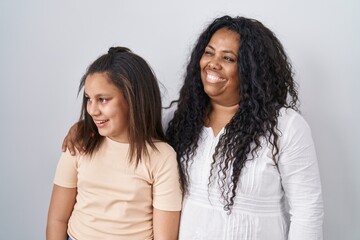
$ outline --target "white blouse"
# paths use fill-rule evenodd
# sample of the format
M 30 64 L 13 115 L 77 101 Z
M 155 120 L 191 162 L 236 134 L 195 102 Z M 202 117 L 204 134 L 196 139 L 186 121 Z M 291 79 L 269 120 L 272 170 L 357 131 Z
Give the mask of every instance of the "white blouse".
M 230 214 L 224 210 L 224 204 L 216 178 L 210 186 L 208 185 L 212 159 L 215 148 L 224 129 L 215 137 L 212 129 L 204 127 L 201 133 L 197 151 L 190 168 L 190 184 L 188 194 L 184 197 L 179 236 L 179 240 L 289 240 L 322 240 L 323 206 L 320 178 L 314 145 L 309 127 L 305 120 L 295 111 L 291 109 L 281 109 L 278 121 L 278 129 L 282 132 L 278 142 L 279 150 L 278 167 L 274 163 L 272 157 L 272 150 L 266 141 L 262 141 L 262 146 L 254 159 L 247 162 L 242 170 L 233 207 Z M 164 127 L 172 117 L 174 108 L 164 115 Z

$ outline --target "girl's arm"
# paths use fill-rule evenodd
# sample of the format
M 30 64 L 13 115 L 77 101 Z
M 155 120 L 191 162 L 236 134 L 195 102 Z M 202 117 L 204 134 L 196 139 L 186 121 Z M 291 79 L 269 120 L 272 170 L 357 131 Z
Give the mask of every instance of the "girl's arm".
M 179 225 L 180 215 L 180 211 L 165 211 L 154 208 L 153 213 L 153 222 L 154 240 L 177 240 L 178 238 Z
M 46 240 L 63 240 L 67 239 L 67 229 L 68 221 L 71 215 L 75 202 L 76 202 L 77 188 L 65 188 L 54 184 L 48 215 L 47 225 L 46 232 Z

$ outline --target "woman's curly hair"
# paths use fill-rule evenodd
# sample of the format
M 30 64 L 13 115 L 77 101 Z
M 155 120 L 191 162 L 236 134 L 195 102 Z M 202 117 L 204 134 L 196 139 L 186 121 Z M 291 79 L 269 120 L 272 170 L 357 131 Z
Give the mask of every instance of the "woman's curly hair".
M 196 152 L 200 135 L 206 119 L 211 110 L 209 97 L 204 91 L 202 82 L 200 78 L 200 60 L 208 43 L 215 32 L 223 27 L 239 34 L 240 44 L 237 61 L 240 84 L 240 96 L 239 109 L 227 125 L 224 132 L 221 136 L 215 150 L 209 178 L 209 186 L 214 175 L 218 175 L 218 182 L 224 202 L 224 209 L 230 213 L 234 202 L 241 172 L 246 162 L 254 158 L 257 150 L 261 147 L 261 139 L 265 139 L 272 145 L 273 163 L 277 164 L 277 157 L 279 150 L 277 142 L 280 134 L 277 128 L 279 110 L 284 107 L 297 110 L 298 95 L 293 76 L 292 67 L 282 45 L 273 32 L 257 20 L 240 17 L 223 16 L 214 20 L 204 31 L 200 36 L 192 52 L 186 70 L 184 83 L 180 91 L 179 99 L 175 101 L 178 105 L 173 118 L 170 122 L 166 134 L 167 139 L 177 153 L 178 162 L 181 167 L 181 178 L 185 193 L 189 184 L 189 169 L 192 159 Z

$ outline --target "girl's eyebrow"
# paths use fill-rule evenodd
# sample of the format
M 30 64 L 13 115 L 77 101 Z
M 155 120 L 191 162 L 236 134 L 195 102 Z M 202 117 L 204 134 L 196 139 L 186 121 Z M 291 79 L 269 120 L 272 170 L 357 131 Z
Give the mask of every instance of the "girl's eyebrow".
M 109 94 L 99 93 L 93 96 L 96 98 L 101 97 L 109 97 L 110 95 Z M 84 94 L 85 96 L 89 96 L 85 91 Z

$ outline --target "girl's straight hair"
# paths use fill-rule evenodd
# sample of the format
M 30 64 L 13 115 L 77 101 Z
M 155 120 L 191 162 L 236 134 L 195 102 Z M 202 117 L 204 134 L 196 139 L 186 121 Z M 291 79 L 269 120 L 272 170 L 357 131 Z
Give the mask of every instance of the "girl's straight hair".
M 90 65 L 81 80 L 79 87 L 79 94 L 84 87 L 87 76 L 96 73 L 105 73 L 110 81 L 123 93 L 129 107 L 129 141 L 130 145 L 129 158 L 131 163 L 135 160 L 136 167 L 143 157 L 148 155 L 147 145 L 155 149 L 154 141 L 159 140 L 164 142 L 165 138 L 161 122 L 161 115 L 162 109 L 160 92 L 157 80 L 155 75 L 151 68 L 143 58 L 131 52 L 128 48 L 122 47 L 111 47 L 107 54 L 102 55 Z M 85 154 L 93 154 L 99 147 L 104 138 L 100 135 L 96 126 L 92 118 L 87 111 L 87 100 L 84 93 L 80 118 L 80 122 L 77 133 L 77 141 L 83 142 L 85 149 Z

